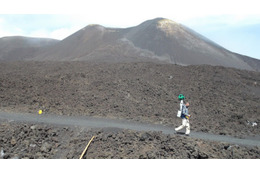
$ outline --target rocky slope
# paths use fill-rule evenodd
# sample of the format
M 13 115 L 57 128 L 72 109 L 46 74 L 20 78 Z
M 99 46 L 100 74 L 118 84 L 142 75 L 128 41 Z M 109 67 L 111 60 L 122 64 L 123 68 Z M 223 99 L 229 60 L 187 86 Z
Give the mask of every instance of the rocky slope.
M 12 62 L 12 63 L 0 63 L 0 110 L 6 110 L 24 112 L 36 112 L 40 109 L 49 114 L 76 115 L 131 119 L 137 121 L 150 122 L 168 125 L 173 128 L 179 125 L 182 121 L 175 116 L 179 106 L 177 98 L 178 94 L 183 93 L 191 104 L 190 112 L 193 116 L 191 120 L 191 129 L 195 131 L 201 131 L 217 134 L 237 136 L 249 136 L 258 135 L 260 131 L 259 125 L 260 121 L 259 116 L 260 109 L 259 105 L 260 95 L 260 77 L 259 72 L 253 72 L 221 67 L 206 66 L 189 66 L 185 67 L 171 64 L 141 63 L 102 64 L 98 63 L 76 62 Z M 258 126 L 252 126 L 252 122 L 256 122 Z

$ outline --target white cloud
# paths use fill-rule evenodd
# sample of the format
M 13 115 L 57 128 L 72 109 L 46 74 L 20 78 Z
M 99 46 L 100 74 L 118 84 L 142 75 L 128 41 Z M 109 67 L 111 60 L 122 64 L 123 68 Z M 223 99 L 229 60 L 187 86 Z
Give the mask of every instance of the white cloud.
M 82 28 L 74 27 L 67 27 L 69 28 L 63 27 L 65 28 L 60 28 L 52 30 L 47 30 L 43 28 L 44 29 L 33 30 L 32 32 L 28 32 L 21 35 L 31 37 L 46 38 L 51 38 L 61 40 L 67 37 L 76 32 L 80 29 Z
M 39 30 L 36 30 L 32 32 L 25 36 L 35 37 L 46 38 L 48 38 L 50 34 L 49 33 L 49 32 L 43 29 Z
M 28 0 L 9 0 L 2 3 L 0 9 L 1 13 L 7 13 L 16 14 L 22 13 L 31 14 L 35 13 L 46 14 L 79 14 L 84 15 L 84 18 L 90 21 L 98 22 L 103 24 L 109 23 L 112 25 L 118 25 L 120 22 L 122 26 L 139 22 L 152 18 L 159 17 L 166 17 L 172 19 L 182 20 L 196 17 L 200 17 L 210 15 L 221 15 L 225 14 L 242 15 L 253 15 L 260 14 L 259 3 L 257 0 L 160 0 L 156 1 L 148 0 L 133 0 L 129 1 L 115 0 L 68 0 L 46 0 L 42 1 Z
M 3 37 L 12 35 L 12 34 L 6 31 L 3 30 L 2 31 L 0 27 L 0 38 Z
M 195 18 L 184 20 L 181 23 L 193 29 L 202 34 L 209 33 L 207 32 L 214 33 L 216 34 L 214 35 L 218 35 L 218 32 L 221 31 L 229 30 L 229 31 L 233 29 L 235 33 L 238 28 L 248 27 L 254 25 L 259 25 L 260 23 L 260 15 L 217 15 L 215 16 L 207 16 Z
M 53 38 L 61 40 L 69 36 L 80 29 L 74 27 L 72 28 L 62 28 L 55 30 L 50 33 L 50 38 Z
M 0 37 L 9 36 L 15 36 L 19 35 L 31 37 L 53 38 L 58 39 L 62 39 L 70 35 L 80 29 L 84 27 L 85 25 L 83 21 L 74 21 L 73 19 L 66 15 L 0 15 Z
M 13 36 L 22 35 L 24 34 L 22 30 L 21 29 L 17 27 L 12 29 L 13 30 L 10 30 L 2 25 L 1 24 L 0 22 L 0 38 L 2 37 L 9 36 Z

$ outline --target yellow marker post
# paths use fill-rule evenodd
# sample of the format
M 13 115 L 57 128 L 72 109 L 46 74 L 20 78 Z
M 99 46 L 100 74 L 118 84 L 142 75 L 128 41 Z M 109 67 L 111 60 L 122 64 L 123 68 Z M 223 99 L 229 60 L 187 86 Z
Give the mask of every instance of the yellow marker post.
M 38 112 L 40 116 L 42 114 L 42 110 L 40 110 Z
M 94 138 L 96 136 L 93 136 L 89 142 L 86 147 L 82 153 L 80 157 L 81 160 L 84 155 L 87 149 Z

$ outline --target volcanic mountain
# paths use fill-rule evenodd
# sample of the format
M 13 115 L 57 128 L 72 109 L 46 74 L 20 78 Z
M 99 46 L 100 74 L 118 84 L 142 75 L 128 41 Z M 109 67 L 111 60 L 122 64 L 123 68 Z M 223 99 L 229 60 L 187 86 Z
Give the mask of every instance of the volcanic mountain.
M 89 25 L 80 30 L 61 41 L 47 48 L 42 49 L 36 53 L 28 57 L 27 59 L 41 61 L 47 60 L 62 61 L 84 61 L 107 62 L 133 62 L 152 61 L 184 65 L 194 65 L 207 64 L 217 66 L 234 67 L 234 68 L 259 71 L 260 67 L 260 61 L 252 58 L 231 52 L 210 40 L 183 25 L 167 19 L 161 18 L 158 18 L 146 21 L 137 26 L 128 28 L 109 28 L 98 25 Z
M 51 46 L 57 43 L 58 41 L 59 40 L 44 38 L 36 38 L 17 36 L 9 36 L 11 37 L 6 37 L 0 38 L 0 60 L 10 61 L 11 60 L 24 60 L 30 58 L 32 58 L 37 55 L 39 50 L 45 47 Z

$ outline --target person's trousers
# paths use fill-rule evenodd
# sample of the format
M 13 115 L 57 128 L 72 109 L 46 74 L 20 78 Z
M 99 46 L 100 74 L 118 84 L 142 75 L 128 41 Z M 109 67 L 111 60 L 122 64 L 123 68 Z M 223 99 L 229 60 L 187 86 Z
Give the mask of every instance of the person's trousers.
M 189 120 L 184 118 L 182 120 L 182 125 L 177 128 L 175 128 L 175 131 L 178 131 L 184 128 L 185 127 L 186 127 L 186 131 L 185 134 L 189 134 L 190 132 L 190 127 Z

